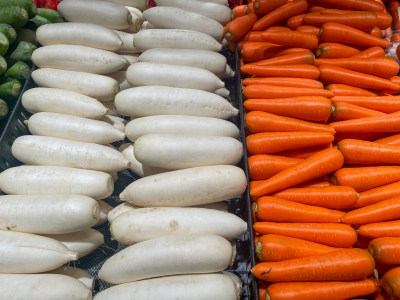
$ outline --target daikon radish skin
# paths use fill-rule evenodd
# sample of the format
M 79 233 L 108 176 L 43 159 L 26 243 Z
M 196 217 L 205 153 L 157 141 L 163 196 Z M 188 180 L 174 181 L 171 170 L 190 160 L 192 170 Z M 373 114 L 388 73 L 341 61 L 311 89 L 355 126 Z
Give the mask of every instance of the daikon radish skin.
M 70 261 L 78 259 L 77 253 L 70 251 L 63 245 L 59 242 L 53 239 L 37 235 L 26 233 L 2 230 L 0 230 L 0 273 L 34 273 L 45 272 L 56 268 Z
M 94 120 L 63 114 L 55 113 L 41 112 L 31 116 L 28 121 L 28 126 L 31 133 L 35 135 L 39 135 L 59 138 L 83 142 L 102 144 L 110 143 L 125 139 L 125 134 L 111 125 L 103 121 Z
M 59 234 L 80 231 L 93 226 L 100 220 L 100 208 L 98 202 L 91 198 L 78 195 L 5 195 L 0 197 L 0 229 L 7 230 L 39 234 Z
M 78 268 L 67 266 L 62 266 L 54 270 L 47 272 L 47 274 L 57 274 L 69 276 L 74 278 L 78 280 L 84 284 L 88 289 L 93 290 L 94 286 L 94 278 L 88 271 Z
M 196 135 L 168 134 L 164 133 L 160 134 L 155 133 L 142 136 L 135 141 L 134 154 L 137 160 L 143 164 L 154 167 L 175 170 L 180 169 L 214 165 L 236 165 L 241 159 L 243 155 L 243 144 L 236 139 L 230 137 L 220 136 L 204 136 Z
M 108 28 L 120 30 L 128 28 L 132 22 L 132 18 L 130 12 L 124 6 L 107 1 L 97 0 L 87 0 L 83 1 L 79 0 L 65 0 L 57 6 L 58 10 L 67 21 L 88 23 L 101 25 Z
M 129 83 L 133 86 L 152 86 L 157 85 L 182 88 L 195 89 L 213 92 L 220 88 L 224 87 L 225 83 L 219 79 L 216 75 L 207 70 L 199 68 L 179 65 L 174 65 L 146 62 L 139 62 L 129 66 L 126 72 L 126 76 Z
M 132 20 L 132 23 L 128 28 L 124 29 L 124 32 L 133 34 L 138 32 L 141 28 L 141 26 L 144 20 L 143 21 L 143 17 L 139 17 L 139 16 L 135 14 L 130 12 Z
M 117 94 L 115 98 L 115 105 L 118 112 L 122 115 L 133 117 L 135 118 L 156 115 L 186 115 L 226 119 L 237 116 L 239 110 L 234 107 L 225 99 L 213 93 L 192 89 L 188 89 L 158 86 L 148 86 L 146 87 L 139 87 L 125 90 Z
M 139 55 L 137 54 L 123 54 L 119 55 L 121 56 L 127 60 L 129 64 L 126 68 L 126 69 L 128 68 L 130 64 L 136 63 L 138 61 Z M 125 68 L 121 69 L 124 70 L 124 69 Z
M 226 64 L 226 67 L 225 74 L 223 74 L 221 78 L 225 79 L 226 78 L 230 78 L 234 77 L 235 73 L 229 65 L 230 64 Z
M 222 55 L 213 51 L 206 50 L 192 49 L 178 49 L 158 48 L 150 49 L 144 52 L 139 56 L 138 61 L 141 62 L 148 62 L 159 63 L 188 66 L 206 69 L 207 70 L 213 73 L 217 76 L 221 76 L 225 73 L 226 69 L 226 58 Z
M 112 125 L 114 125 L 107 121 L 109 115 L 110 116 L 117 116 L 115 117 L 121 116 L 118 112 L 115 105 L 114 101 L 106 101 L 108 102 L 103 102 L 103 105 L 106 107 L 107 111 L 106 116 L 105 114 L 102 118 L 102 120 L 107 122 L 111 124 Z
M 126 71 L 117 71 L 106 75 L 114 79 L 118 82 L 119 86 L 119 90 L 121 91 L 132 87 L 129 83 L 126 78 Z
M 192 234 L 201 234 L 205 233 L 218 235 L 229 240 L 236 238 L 246 232 L 247 228 L 247 223 L 240 218 L 233 214 L 212 209 L 185 207 L 157 207 L 153 208 L 139 208 L 130 210 L 123 213 L 113 220 L 110 227 L 112 238 L 123 244 L 131 245 L 137 243 L 147 240 L 163 236 L 183 233 Z
M 23 93 L 22 98 L 22 104 L 25 109 L 31 113 L 46 112 L 50 112 L 66 114 L 86 118 L 95 119 L 99 119 L 107 113 L 107 110 L 102 103 L 95 99 L 79 93 L 71 91 L 53 88 L 32 88 Z
M 80 258 L 90 253 L 96 249 L 104 243 L 104 237 L 102 233 L 94 229 L 91 228 L 78 232 L 66 234 L 50 235 L 45 235 L 48 237 L 56 240 L 61 243 L 71 251 L 77 253 L 78 257 Z
M 194 1 L 201 2 L 209 2 L 218 4 L 223 5 L 229 6 L 228 5 L 228 0 L 196 0 Z
M 125 125 L 127 122 L 126 120 L 117 116 L 111 115 L 105 115 L 102 119 L 102 121 L 106 122 L 114 127 L 114 128 L 123 133 L 125 132 Z
M 216 90 L 215 93 L 220 96 L 226 98 L 228 98 L 230 94 L 230 91 L 229 90 L 225 88 L 223 88 Z
M 134 14 L 140 18 L 141 22 L 142 24 L 144 20 L 143 18 L 143 14 L 141 10 L 135 7 L 130 6 L 126 6 L 125 4 L 125 8 L 127 8 L 129 10 L 131 14 Z M 147 5 L 145 9 L 147 9 L 148 5 Z M 119 1 L 117 0 L 116 0 L 114 1 Z
M 109 174 L 103 172 L 64 167 L 50 166 L 33 166 L 23 165 L 25 166 L 14 167 L 7 169 L 0 174 L 0 190 L 7 194 L 28 195 L 58 194 L 71 195 L 81 195 L 90 197 L 96 199 L 102 199 L 111 195 L 113 191 L 114 186 L 112 178 Z
M 113 286 L 97 294 L 94 299 L 97 300 L 113 300 L 117 299 L 132 300 L 150 300 L 157 299 L 162 295 L 162 300 L 198 300 L 211 299 L 238 300 L 241 298 L 236 295 L 235 287 L 232 280 L 227 275 L 216 273 L 214 274 L 182 275 L 156 278 L 127 283 Z
M 138 9 L 141 11 L 142 11 L 148 8 L 149 4 L 149 0 L 108 0 L 115 3 L 126 6 L 130 6 Z
M 74 91 L 97 99 L 103 101 L 107 101 L 114 100 L 116 94 L 119 90 L 119 85 L 116 80 L 106 76 L 82 72 L 45 68 L 37 69 L 32 72 L 32 77 L 36 84 L 41 87 L 57 88 Z
M 137 180 L 130 184 L 120 195 L 121 200 L 127 201 L 139 206 L 159 207 L 184 206 L 191 206 L 223 201 L 237 197 L 245 191 L 247 184 L 246 177 L 242 169 L 234 166 L 223 165 L 221 166 L 215 166 L 199 167 L 168 172 L 145 177 Z
M 240 296 L 242 292 L 242 288 L 243 284 L 241 280 L 238 276 L 231 272 L 227 271 L 222 271 L 221 273 L 231 278 L 235 285 L 236 290 L 238 299 L 240 299 Z
M 100 214 L 98 222 L 93 226 L 98 226 L 103 224 L 107 222 L 108 220 L 108 213 L 114 208 L 104 201 L 100 200 L 98 200 L 98 204 L 100 208 Z
M 92 300 L 92 292 L 81 281 L 69 276 L 58 274 L 0 274 L 0 286 L 2 299 L 17 300 L 27 299 L 32 300 L 52 300 L 56 299 L 71 300 Z
M 119 36 L 123 42 L 123 43 L 121 47 L 118 51 L 118 53 L 122 53 L 133 54 L 140 52 L 134 46 L 134 39 L 135 35 L 133 33 L 129 33 L 120 31 L 114 30 L 115 33 L 119 35 Z
M 122 39 L 110 29 L 100 25 L 83 23 L 65 22 L 67 23 L 62 23 L 46 24 L 39 27 L 36 32 L 37 39 L 42 46 L 64 44 L 74 45 L 78 45 L 112 51 L 116 51 L 122 47 Z
M 222 49 L 222 45 L 213 38 L 207 34 L 191 30 L 171 29 L 149 29 L 140 31 L 135 35 L 134 44 L 135 48 L 142 52 L 149 49 L 156 48 L 171 48 L 178 49 L 182 48 L 193 49 L 200 49 L 218 52 Z
M 219 236 L 211 234 L 175 234 L 177 235 L 164 236 L 150 240 L 145 241 L 128 247 L 117 253 L 107 260 L 99 271 L 99 278 L 113 284 L 118 284 L 150 278 L 171 275 L 184 274 L 207 273 L 222 271 L 232 263 L 234 258 L 233 253 L 232 246 L 229 241 Z
M 13 143 L 11 151 L 15 158 L 27 164 L 36 165 L 44 165 L 61 166 L 95 170 L 106 172 L 115 172 L 120 171 L 128 167 L 129 163 L 118 151 L 105 146 L 92 143 L 86 143 L 50 137 L 26 135 L 18 137 Z
M 157 28 L 164 29 L 176 29 L 191 30 L 201 32 L 210 35 L 218 41 L 222 41 L 224 28 L 220 23 L 213 19 L 205 16 L 199 13 L 176 7 L 157 6 L 146 10 L 143 13 L 143 17 Z
M 150 22 L 146 21 L 144 21 L 141 26 L 141 30 L 154 29 L 156 29 Z

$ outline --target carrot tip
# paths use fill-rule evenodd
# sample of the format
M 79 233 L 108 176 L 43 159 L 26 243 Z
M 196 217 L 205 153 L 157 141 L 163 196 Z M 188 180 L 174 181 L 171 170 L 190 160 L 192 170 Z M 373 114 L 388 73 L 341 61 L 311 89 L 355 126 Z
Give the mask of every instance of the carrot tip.
M 225 33 L 225 38 L 228 40 L 232 38 L 232 33 L 228 31 L 226 32 Z
M 321 36 L 323 33 L 323 28 L 320 28 L 320 30 L 318 36 Z
M 322 55 L 322 51 L 319 47 L 318 49 L 316 49 L 315 53 L 315 57 L 320 57 L 318 56 Z
M 257 207 L 257 203 L 253 203 L 253 210 L 254 214 L 257 214 L 257 209 L 258 211 Z
M 336 176 L 333 176 L 331 179 L 332 184 L 337 186 L 340 185 L 338 180 Z
M 254 2 L 253 4 L 253 8 L 256 10 L 258 10 L 260 7 L 260 3 L 258 2 Z
M 256 247 L 256 254 L 259 255 L 261 254 L 262 250 L 262 243 L 261 242 L 257 242 Z

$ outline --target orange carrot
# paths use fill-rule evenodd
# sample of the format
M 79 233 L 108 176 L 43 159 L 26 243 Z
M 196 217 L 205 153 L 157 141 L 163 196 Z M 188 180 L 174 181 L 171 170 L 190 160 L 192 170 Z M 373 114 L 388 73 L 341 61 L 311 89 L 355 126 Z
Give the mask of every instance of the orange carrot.
M 298 149 L 288 150 L 276 153 L 274 154 L 276 155 L 294 158 L 306 159 L 320 151 L 327 149 L 332 147 L 332 144 L 326 144 L 326 145 L 310 147 L 302 148 Z
M 274 194 L 272 196 L 283 199 L 310 205 L 318 206 L 327 208 L 332 209 L 347 209 L 353 206 L 356 202 L 358 198 L 358 193 L 352 187 L 340 186 L 327 186 L 329 187 L 306 188 L 293 188 L 284 190 Z
M 256 32 L 261 32 L 261 33 L 265 31 L 279 31 L 277 32 L 286 31 L 291 31 L 291 29 L 287 27 L 281 26 L 271 26 L 267 28 L 263 31 L 258 31 Z
M 370 34 L 376 37 L 381 38 L 383 34 L 381 29 L 378 27 L 374 27 L 370 32 L 369 30 L 369 34 Z
M 384 113 L 358 106 L 348 103 L 343 102 L 339 102 L 334 104 L 334 111 L 332 116 L 332 120 L 337 121 L 341 121 L 355 119 L 368 117 L 381 116 L 386 115 Z
M 389 136 L 375 141 L 377 143 L 393 145 L 400 145 L 400 134 L 396 134 L 396 135 Z
M 251 42 L 263 42 L 262 35 L 262 31 L 250 31 L 240 39 L 242 40 L 240 41 Z
M 315 0 L 315 2 L 335 8 L 346 10 L 370 11 L 383 12 L 385 8 L 383 4 L 373 0 L 343 0 L 339 1 L 331 0 Z
M 288 2 L 288 0 L 255 0 L 254 2 L 253 0 L 253 5 L 254 9 L 257 14 L 263 15 L 278 8 L 282 6 Z
M 312 97 L 324 97 L 329 98 L 333 97 L 333 93 L 328 90 L 317 88 L 301 88 L 282 86 L 277 86 L 262 84 L 254 84 L 243 87 L 243 92 L 246 99 L 257 99 L 280 98 L 287 98 L 307 96 Z
M 382 112 L 390 114 L 395 112 L 400 111 L 400 96 L 391 96 L 369 97 L 359 96 L 355 97 L 351 96 L 335 96 L 330 99 L 333 103 L 344 102 L 363 107 Z
M 366 224 L 359 227 L 358 232 L 361 235 L 368 238 L 373 239 L 384 237 L 400 237 L 400 220 L 394 220 L 396 221 L 392 221 L 375 223 Z
M 232 10 L 233 19 L 236 19 L 237 18 L 245 15 L 247 9 L 247 5 L 239 5 L 235 7 Z
M 308 4 L 306 0 L 295 0 L 277 8 L 275 10 L 271 11 L 266 14 L 256 22 L 253 26 L 253 30 L 263 30 L 273 24 L 282 21 L 289 19 L 290 17 L 298 15 L 303 13 L 308 9 Z
M 399 14 L 400 2 L 396 0 L 391 0 L 389 6 L 389 11 L 392 17 L 393 27 L 394 30 L 399 30 L 400 28 L 400 19 Z
M 400 84 L 400 76 L 392 76 L 394 77 L 390 78 L 391 81 L 396 83 L 399 84 Z
M 251 271 L 256 278 L 272 282 L 323 281 L 354 280 L 365 278 L 373 272 L 375 265 L 373 257 L 366 251 L 362 249 L 352 248 L 354 249 L 345 249 L 309 257 L 293 259 L 279 262 L 262 262 L 253 267 Z
M 361 51 L 354 47 L 348 45 L 344 45 L 339 43 L 321 43 L 315 51 L 315 56 L 319 58 L 347 58 L 357 54 Z
M 383 49 L 381 47 L 375 46 L 376 47 L 371 47 L 358 53 L 351 56 L 351 58 L 378 58 L 385 57 L 385 53 Z
M 303 20 L 304 14 L 301 14 L 294 16 L 288 19 L 287 21 L 287 25 L 289 28 L 294 30 L 303 24 Z
M 296 222 L 331 223 L 338 223 L 345 213 L 341 211 L 324 208 L 323 207 L 313 206 L 269 196 L 265 196 L 258 199 L 256 203 L 253 203 L 253 209 L 256 216 L 257 220 L 273 222 Z
M 315 3 L 311 1 L 309 1 L 310 5 L 309 6 L 309 10 L 307 10 L 311 13 L 317 12 L 321 12 L 327 9 L 327 7 L 325 6 L 320 5 Z
M 263 298 L 263 299 L 286 300 L 296 300 L 300 299 L 305 300 L 316 300 L 314 299 L 325 300 L 348 299 L 352 297 L 362 296 L 371 294 L 375 292 L 377 288 L 376 283 L 370 279 L 362 279 L 354 281 L 307 282 L 274 283 L 267 287 L 268 298 Z M 360 300 L 360 298 L 356 299 Z
M 328 176 L 324 176 L 320 178 L 319 178 L 309 181 L 303 183 L 295 186 L 292 188 L 305 188 L 322 187 L 333 186 L 333 184 L 329 181 L 329 177 Z
M 296 28 L 296 31 L 310 34 L 315 35 L 318 39 L 320 30 L 318 27 L 307 25 L 303 25 Z
M 378 27 L 382 30 L 386 30 L 384 29 L 390 28 L 390 26 L 392 23 L 392 16 L 389 14 L 385 12 L 376 12 L 377 14 L 377 27 Z
M 371 240 L 371 239 L 365 237 L 360 235 L 357 236 L 357 241 L 355 247 L 364 249 L 368 249 L 368 246 Z M 356 227 L 358 226 L 354 226 L 352 227 Z
M 389 297 L 386 299 L 389 299 L 400 298 L 400 267 L 397 267 L 392 269 L 385 273 L 380 282 L 383 287 L 383 288 Z
M 249 75 L 264 76 L 268 77 L 269 76 L 274 77 L 278 76 L 287 77 L 296 77 L 314 79 L 318 79 L 320 73 L 317 67 L 312 65 L 304 64 L 288 65 L 266 66 L 262 66 L 254 64 L 245 64 L 240 68 L 241 72 Z
M 252 78 L 247 78 L 243 79 L 242 84 L 245 86 L 253 84 L 262 84 L 279 86 L 296 87 L 309 88 L 318 89 L 322 89 L 324 88 L 323 84 L 319 81 L 311 79 L 305 78 L 282 77 L 256 77 Z
M 385 133 L 367 132 L 340 132 L 335 134 L 335 141 L 339 142 L 340 141 L 346 139 L 354 139 L 372 141 L 381 138 L 385 137 L 389 134 Z
M 303 120 L 326 123 L 330 116 L 332 111 L 332 105 L 329 99 L 324 97 L 296 97 L 292 98 L 264 99 L 249 99 L 244 102 L 244 108 L 248 111 L 262 111 L 282 116 L 293 117 Z
M 314 55 L 313 53 L 309 52 L 298 52 L 300 53 L 295 53 L 276 57 L 263 60 L 252 63 L 252 65 L 266 66 L 281 65 L 287 65 L 304 64 L 308 64 L 313 65 L 315 60 Z
M 341 248 L 336 248 L 300 239 L 288 237 L 282 235 L 269 234 L 261 236 L 256 246 L 256 254 L 258 258 L 261 262 L 275 261 L 279 261 L 297 258 L 312 256 L 335 251 L 339 250 Z
M 320 37 L 322 41 L 328 42 L 332 42 L 341 43 L 359 46 L 365 47 L 369 47 L 378 46 L 384 48 L 392 46 L 392 43 L 386 40 L 378 38 L 370 34 L 366 33 L 362 31 L 346 25 L 332 22 L 328 22 L 321 26 L 321 32 Z
M 377 96 L 376 94 L 370 91 L 363 89 L 354 87 L 349 85 L 337 84 L 331 84 L 325 87 L 327 89 L 333 92 L 334 96 Z
M 384 265 L 395 265 L 400 264 L 400 237 L 382 237 L 372 240 L 369 245 L 368 250 L 372 255 L 377 262 Z
M 334 138 L 332 134 L 325 132 L 267 132 L 263 133 L 251 134 L 246 139 L 247 148 L 250 155 L 261 154 L 270 154 L 291 149 L 301 148 L 328 144 L 332 142 Z M 314 178 L 320 177 L 318 176 Z
M 366 206 L 382 201 L 392 198 L 400 196 L 400 182 L 395 182 L 393 183 L 381 186 L 368 190 L 365 191 L 361 193 L 360 194 L 358 201 L 355 203 L 354 207 L 362 207 Z
M 267 295 L 267 291 L 268 283 L 265 281 L 259 280 L 258 283 L 258 292 L 259 300 L 266 300 Z
M 279 45 L 293 47 L 300 47 L 308 49 L 314 51 L 318 46 L 318 38 L 312 34 L 295 31 L 285 31 L 279 32 L 269 31 L 265 31 L 262 33 L 262 37 L 265 42 L 273 43 Z
M 258 19 L 257 15 L 253 13 L 251 13 L 240 17 L 236 18 L 227 24 L 224 29 L 224 35 L 225 39 L 232 42 L 240 40 L 252 27 L 253 25 Z
M 249 157 L 248 160 L 249 175 L 251 179 L 260 180 L 267 179 L 283 170 L 296 164 L 302 161 L 302 159 L 283 157 L 282 156 L 266 155 L 261 154 L 259 155 L 254 155 Z
M 394 83 L 389 80 L 381 78 L 376 76 L 354 71 L 331 65 L 319 65 L 320 75 L 319 80 L 326 84 L 335 83 L 351 85 L 357 87 L 378 90 L 398 92 L 400 89 L 400 85 Z
M 246 128 L 250 133 L 273 132 L 293 132 L 297 131 L 322 132 L 327 132 L 332 134 L 336 133 L 330 125 L 319 124 L 315 123 L 288 117 L 275 115 L 273 114 L 261 111 L 251 111 L 246 114 L 246 119 L 245 124 Z
M 331 123 L 331 124 L 337 132 L 400 132 L 400 112 L 396 113 L 388 114 L 382 116 L 370 117 L 341 121 Z
M 381 280 L 381 284 L 377 286 L 377 291 L 373 296 L 371 299 L 374 300 L 397 300 L 400 298 L 395 298 L 388 296 L 388 295 L 385 291 L 383 287 L 382 278 Z M 386 267 L 390 267 L 390 269 L 393 269 L 393 266 L 384 266 Z M 380 275 L 379 271 L 378 269 L 378 274 Z M 265 290 L 265 294 L 266 296 L 266 292 Z M 385 274 L 387 272 L 386 270 Z M 378 265 L 380 264 L 375 264 Z M 383 273 L 382 275 L 384 275 Z
M 276 56 L 276 52 L 277 53 L 282 50 L 283 47 L 274 44 L 263 42 L 244 42 L 243 47 L 241 51 L 243 57 L 246 62 L 251 61 L 256 61 Z
M 284 170 L 279 173 L 255 186 L 250 183 L 250 191 L 251 195 L 258 197 L 274 193 L 285 189 L 331 173 L 342 167 L 343 163 L 343 156 L 336 148 L 329 148 L 315 154 L 294 166 Z

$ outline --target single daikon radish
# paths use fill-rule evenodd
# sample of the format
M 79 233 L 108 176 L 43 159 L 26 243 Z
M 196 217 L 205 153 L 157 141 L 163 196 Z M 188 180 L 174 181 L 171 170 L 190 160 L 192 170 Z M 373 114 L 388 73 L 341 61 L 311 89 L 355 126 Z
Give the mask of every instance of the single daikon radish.
M 228 98 L 230 94 L 230 91 L 229 90 L 225 88 L 223 88 L 216 90 L 215 93 L 220 96 L 226 98 Z
M 124 6 L 107 1 L 97 0 L 87 0 L 83 1 L 79 0 L 65 0 L 57 6 L 58 10 L 67 21 L 89 23 L 101 25 L 110 28 L 119 30 L 128 28 L 132 22 L 132 18 L 130 12 Z
M 231 278 L 235 285 L 236 290 L 238 299 L 239 299 L 241 294 L 242 294 L 242 288 L 243 284 L 241 280 L 238 276 L 231 272 L 227 271 L 222 271 L 221 273 Z
M 125 132 L 125 124 L 128 122 L 124 119 L 119 117 L 112 114 L 108 115 L 107 113 L 102 119 L 102 121 L 106 122 L 114 127 L 114 128 L 123 133 Z
M 213 38 L 207 34 L 191 30 L 173 29 L 149 29 L 138 32 L 135 36 L 134 43 L 135 48 L 142 52 L 149 49 L 156 48 L 173 48 L 178 49 L 182 48 L 193 49 L 201 49 L 219 52 L 222 48 L 221 44 L 219 43 Z
M 154 29 L 156 29 L 154 25 L 153 25 L 149 22 L 148 21 L 144 21 L 141 26 L 141 30 Z
M 102 200 L 98 200 L 98 203 L 100 210 L 99 220 L 98 221 L 94 226 L 98 226 L 103 224 L 107 222 L 108 220 L 108 214 L 113 208 L 113 207 L 109 205 L 109 204 Z
M 48 112 L 61 113 L 85 118 L 98 119 L 106 114 L 107 110 L 102 103 L 95 99 L 79 93 L 71 91 L 53 88 L 32 88 L 23 93 L 22 98 L 22 104 L 25 109 L 31 113 Z
M 106 120 L 109 120 L 108 116 L 117 116 L 115 117 L 121 116 L 118 112 L 115 105 L 114 101 L 106 101 L 108 102 L 103 102 L 104 108 L 105 106 L 107 110 L 106 115 L 105 114 L 102 118 L 102 120 L 107 122 L 110 123 L 110 122 Z M 111 124 L 112 125 L 115 123 Z
M 138 9 L 141 11 L 142 11 L 148 8 L 149 4 L 149 0 L 107 0 L 118 4 L 126 6 L 130 6 Z
M 66 234 L 50 235 L 45 236 L 56 240 L 61 243 L 71 251 L 77 253 L 79 258 L 87 255 L 92 252 L 104 243 L 104 237 L 102 233 L 94 229 L 89 228 L 85 230 L 78 232 Z
M 221 78 L 225 79 L 226 78 L 230 78 L 234 77 L 235 73 L 229 65 L 230 64 L 226 64 L 226 67 L 225 74 L 223 74 Z
M 151 300 L 159 298 L 161 294 L 163 300 L 194 300 L 213 299 L 236 300 L 240 300 L 240 295 L 237 295 L 233 281 L 227 276 L 223 274 L 216 273 L 212 274 L 184 275 L 161 277 L 133 282 L 117 285 L 102 291 L 95 296 L 94 300 L 113 300 L 117 299 L 132 300 Z
M 234 260 L 232 245 L 225 239 L 219 236 L 211 234 L 175 234 L 177 235 L 164 236 L 150 240 L 145 241 L 128 247 L 117 253 L 107 260 L 99 271 L 99 278 L 113 284 L 118 284 L 150 278 L 171 275 L 184 274 L 207 273 L 222 271 L 230 265 Z
M 226 69 L 226 57 L 219 53 L 212 51 L 207 50 L 191 49 L 178 49 L 158 48 L 150 49 L 142 53 L 139 57 L 138 62 L 148 62 L 170 64 L 178 65 L 182 65 L 201 68 L 205 69 L 213 73 L 217 76 L 221 76 L 225 73 Z
M 137 54 L 119 54 L 123 57 L 128 61 L 129 65 L 127 65 L 127 67 L 120 70 L 126 70 L 129 66 L 130 65 L 137 62 L 139 57 L 139 55 Z
M 84 284 L 88 289 L 93 290 L 94 286 L 94 278 L 88 271 L 78 268 L 67 266 L 62 266 L 54 270 L 47 272 L 47 274 L 57 274 L 69 276 L 74 278 L 78 280 Z
M 39 42 L 42 46 L 63 44 L 78 45 L 112 51 L 117 51 L 122 45 L 122 41 L 117 34 L 110 29 L 100 25 L 83 23 L 68 22 L 64 23 L 45 24 L 39 27 L 36 32 L 36 35 Z
M 115 33 L 119 35 L 119 36 L 123 42 L 123 44 L 119 50 L 118 49 L 118 53 L 130 54 L 134 54 L 140 52 L 134 46 L 134 40 L 135 34 L 114 30 Z
M 133 86 L 152 86 L 157 85 L 182 88 L 195 89 L 213 92 L 220 88 L 224 87 L 225 83 L 219 79 L 216 75 L 207 70 L 199 68 L 186 66 L 165 64 L 146 62 L 139 62 L 129 66 L 126 72 L 126 77 L 129 83 Z
M 245 191 L 247 184 L 246 177 L 242 169 L 234 166 L 223 165 L 221 166 L 215 166 L 199 167 L 168 172 L 145 177 L 137 180 L 130 184 L 120 195 L 121 200 L 127 201 L 139 206 L 161 207 L 166 206 L 191 206 L 222 201 L 234 198 L 240 195 Z
M 141 22 L 142 24 L 144 20 L 143 18 L 143 14 L 141 10 L 135 7 L 130 6 L 126 6 L 125 4 L 125 8 L 126 8 L 131 12 L 129 13 L 134 14 L 140 18 Z M 148 7 L 144 8 L 147 9 L 147 8 Z M 119 0 L 114 0 L 117 1 Z
M 2 299 L 17 300 L 21 299 L 38 300 L 52 300 L 56 299 L 71 300 L 92 300 L 92 292 L 80 281 L 70 276 L 58 274 L 0 274 L 0 286 Z
M 230 213 L 212 209 L 185 207 L 157 207 L 153 208 L 142 208 L 132 209 L 121 214 L 112 221 L 110 228 L 112 238 L 123 244 L 131 245 L 137 243 L 147 240 L 163 236 L 183 233 L 192 234 L 202 234 L 204 233 L 215 234 L 230 240 L 236 238 L 246 232 L 247 228 L 247 223 L 235 215 Z
M 37 69 L 32 72 L 32 78 L 39 87 L 44 87 L 64 89 L 73 91 L 95 98 L 102 101 L 108 101 L 113 100 L 116 94 L 119 90 L 119 85 L 117 81 L 107 76 L 82 72 L 45 68 Z
M 116 80 L 119 84 L 119 90 L 121 91 L 132 87 L 129 83 L 126 78 L 126 71 L 117 71 L 106 75 Z
M 146 10 L 143 13 L 143 17 L 157 28 L 164 29 L 176 29 L 191 30 L 201 32 L 210 35 L 218 41 L 222 41 L 224 28 L 218 21 L 198 13 L 177 7 L 157 6 Z
M 120 171 L 128 167 L 129 163 L 118 151 L 105 146 L 92 143 L 86 143 L 50 137 L 27 135 L 18 137 L 13 143 L 11 151 L 15 158 L 27 164 L 37 165 L 62 166 L 102 171 L 105 172 L 115 172 Z
M 93 226 L 100 220 L 100 208 L 97 201 L 89 197 L 77 195 L 5 195 L 0 197 L 0 229 L 23 232 L 41 234 L 59 234 L 80 231 Z
M 56 268 L 70 261 L 78 259 L 77 253 L 69 250 L 57 240 L 37 235 L 27 233 L 7 231 L 8 230 L 0 230 L 0 273 L 34 273 L 45 272 Z
M 31 133 L 35 135 L 39 135 L 59 138 L 76 141 L 103 144 L 111 143 L 117 141 L 125 139 L 125 134 L 111 125 L 103 121 L 94 120 L 63 114 L 55 113 L 41 112 L 31 116 L 28 121 L 28 126 Z
M 102 199 L 111 195 L 114 187 L 113 181 L 110 175 L 103 172 L 64 167 L 50 166 L 31 166 L 25 165 L 7 169 L 0 174 L 0 190 L 7 194 L 26 195 L 60 194 L 69 195 L 81 195 L 90 197 L 96 199 Z
M 115 99 L 115 105 L 118 112 L 122 115 L 133 117 L 135 118 L 156 115 L 185 115 L 226 119 L 233 117 L 238 115 L 238 110 L 234 107 L 225 99 L 215 94 L 199 90 L 157 86 L 147 86 L 128 89 L 118 93 Z
M 143 21 L 143 17 L 141 17 L 135 14 L 130 12 L 132 20 L 132 23 L 128 28 L 124 29 L 124 33 L 125 32 L 133 34 L 138 32 L 141 28 L 141 26 L 144 20 Z

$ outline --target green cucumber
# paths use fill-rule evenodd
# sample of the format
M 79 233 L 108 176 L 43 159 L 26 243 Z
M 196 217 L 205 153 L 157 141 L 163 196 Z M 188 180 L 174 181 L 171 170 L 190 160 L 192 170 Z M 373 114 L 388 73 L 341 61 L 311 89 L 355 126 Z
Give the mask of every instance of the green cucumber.
M 6 102 L 4 100 L 0 99 L 0 120 L 5 118 L 7 116 L 9 111 L 8 106 Z
M 37 47 L 33 44 L 28 42 L 22 41 L 18 44 L 18 45 L 16 49 L 10 54 L 9 58 L 9 62 L 14 63 L 18 61 L 28 61 L 31 59 L 32 53 Z
M 19 95 L 21 91 L 22 86 L 20 82 L 18 80 L 14 79 L 13 80 L 6 82 L 0 85 L 0 98 L 2 98 L 6 100 L 12 100 L 18 98 Z
M 28 18 L 33 18 L 37 13 L 37 8 L 35 4 L 32 0 L 0 0 L 0 6 L 18 6 L 22 7 L 26 10 L 28 14 Z
M 6 71 L 5 76 L 10 77 L 23 81 L 27 79 L 29 75 L 30 71 L 30 67 L 24 62 L 22 61 L 18 61 L 11 67 Z
M 35 30 L 41 26 L 47 24 L 51 24 L 52 22 L 46 18 L 42 17 L 38 15 L 35 16 L 35 17 L 29 20 L 28 21 L 25 27 L 28 29 Z
M 0 4 L 0 23 L 5 23 L 10 25 L 16 29 L 23 27 L 27 22 L 28 20 L 28 14 L 26 10 L 22 7 L 18 6 L 1 6 Z M 1 4 L 3 0 L 1 0 L 0 2 Z
M 9 41 L 6 36 L 2 33 L 0 31 L 0 55 L 3 56 L 6 54 L 9 48 Z
M 60 13 L 52 9 L 46 8 L 38 8 L 37 15 L 43 17 L 47 19 L 51 22 L 54 23 L 58 23 L 63 22 L 63 18 Z
M 0 32 L 4 34 L 7 38 L 9 42 L 9 44 L 12 44 L 16 39 L 17 35 L 16 31 L 11 25 L 3 23 L 1 23 L 0 26 Z
M 7 63 L 5 59 L 3 58 L 5 57 L 0 56 L 0 75 L 4 73 L 7 69 Z
M 19 42 L 23 41 L 28 42 L 33 44 L 38 45 L 38 42 L 36 38 L 36 32 L 32 30 L 24 28 L 22 28 L 17 30 L 17 37 L 16 41 Z

